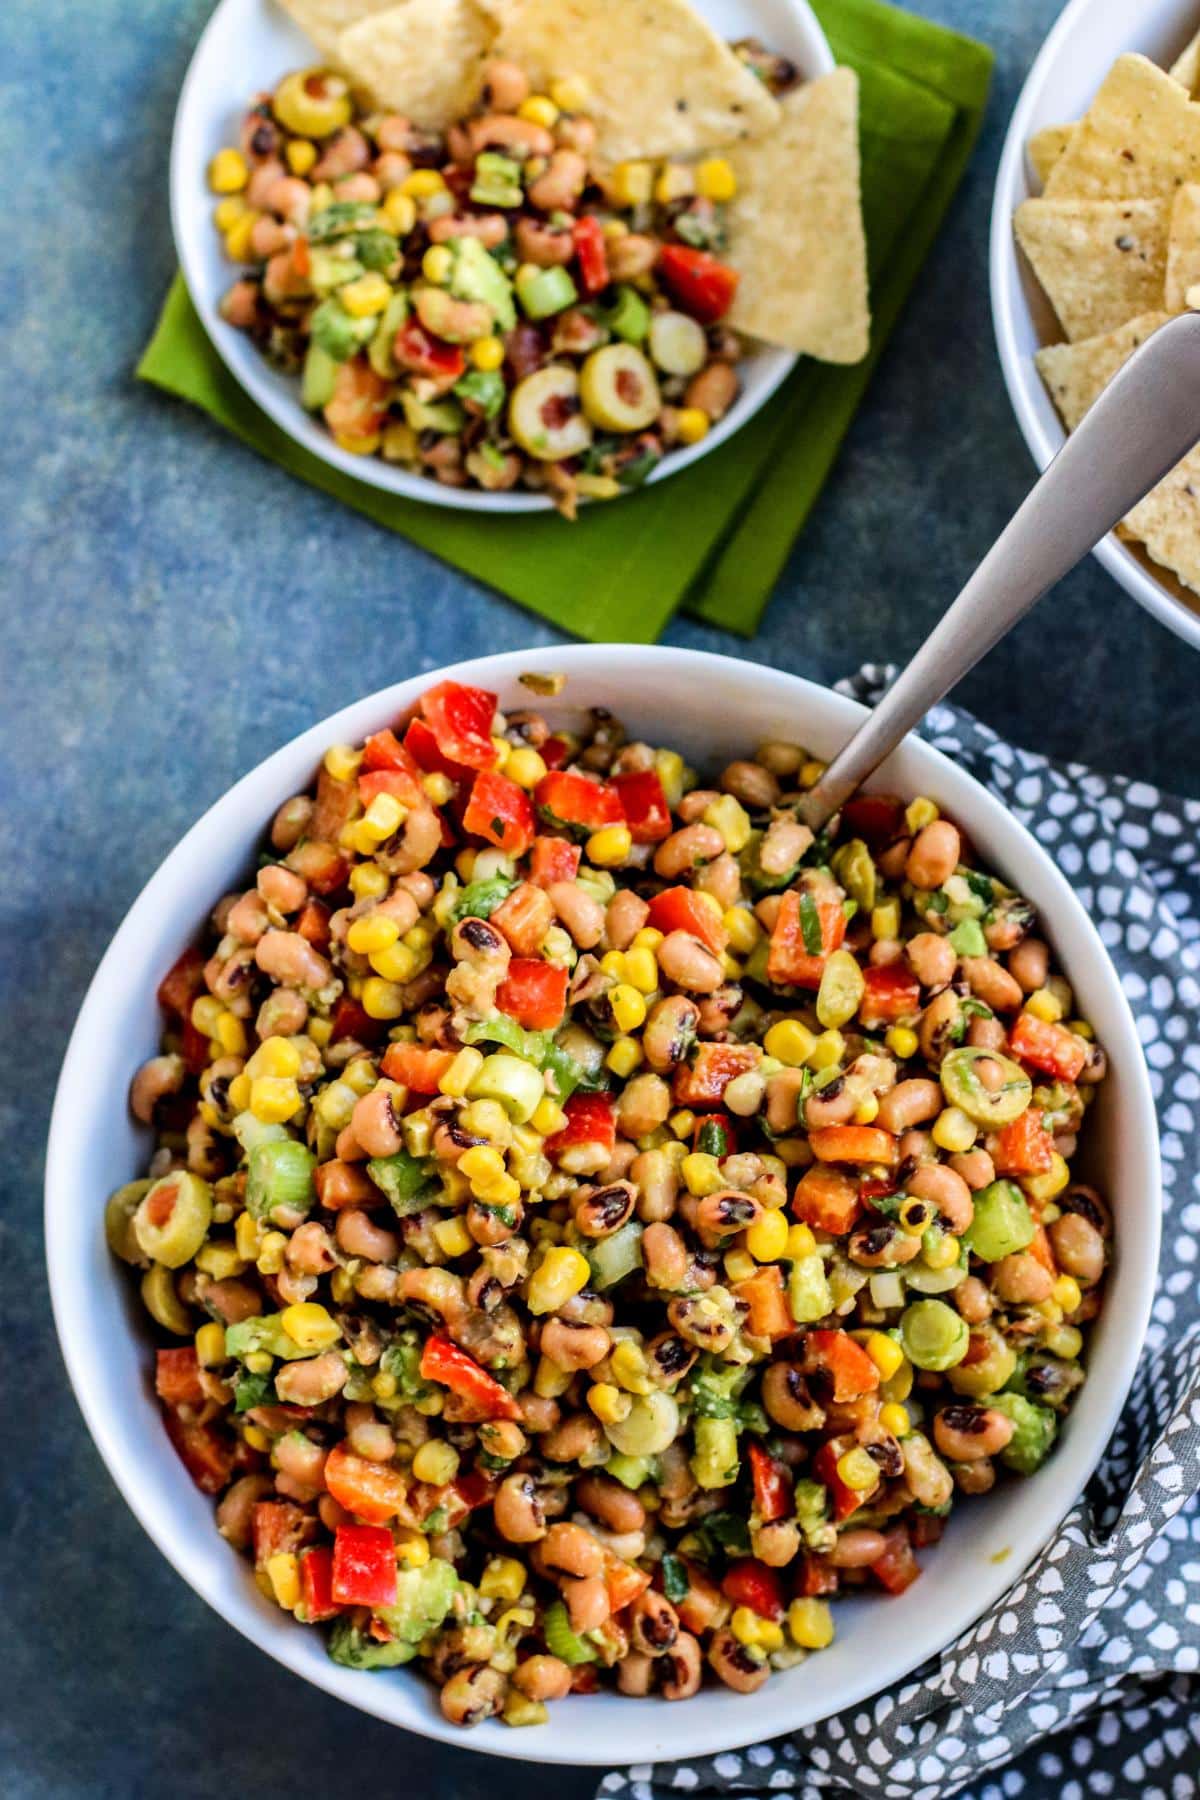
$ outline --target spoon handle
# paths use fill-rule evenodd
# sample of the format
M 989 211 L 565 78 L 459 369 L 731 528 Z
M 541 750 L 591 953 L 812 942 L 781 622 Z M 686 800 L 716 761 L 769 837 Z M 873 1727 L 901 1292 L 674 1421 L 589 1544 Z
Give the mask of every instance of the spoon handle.
M 1200 313 L 1188 312 L 1168 322 L 1151 335 L 1110 382 L 1069 437 L 933 632 L 802 802 L 799 815 L 815 830 L 820 829 L 939 700 L 1200 440 Z

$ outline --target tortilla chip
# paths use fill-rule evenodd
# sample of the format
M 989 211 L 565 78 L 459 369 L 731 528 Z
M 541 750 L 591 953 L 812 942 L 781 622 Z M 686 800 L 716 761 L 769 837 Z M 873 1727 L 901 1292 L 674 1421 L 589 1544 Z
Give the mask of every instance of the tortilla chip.
M 1171 211 L 1168 235 L 1164 304 L 1170 311 L 1179 311 L 1188 306 L 1187 292 L 1200 282 L 1200 185 L 1188 184 L 1179 189 Z
M 1125 323 L 1117 330 L 1075 343 L 1044 347 L 1036 353 L 1035 362 L 1068 432 L 1074 430 L 1098 395 L 1141 343 L 1172 315 L 1164 311 L 1146 313 Z
M 493 24 L 472 0 L 406 0 L 345 30 L 338 39 L 337 56 L 353 84 L 367 91 L 377 106 L 403 115 L 422 128 L 442 130 L 458 119 L 472 106 L 481 85 L 482 68 L 494 38 Z
M 1108 199 L 1171 196 L 1183 182 L 1200 179 L 1200 110 L 1176 81 L 1140 54 L 1124 54 L 1116 61 L 1083 121 L 1048 176 L 1044 192 L 1047 198 Z
M 1027 154 L 1038 180 L 1044 185 L 1052 168 L 1067 146 L 1077 128 L 1075 124 L 1047 126 L 1035 133 L 1028 141 Z
M 1170 67 L 1169 73 L 1172 78 L 1186 88 L 1194 99 L 1200 86 L 1200 30 L 1198 30 L 1180 55 Z
M 1055 310 L 1066 337 L 1072 341 L 1109 332 L 1132 318 L 1162 304 L 1171 207 L 1166 199 L 1106 201 L 1040 199 L 1028 199 L 1018 207 L 1014 221 L 1017 239 Z
M 1152 558 L 1175 573 L 1189 587 L 1200 593 L 1200 449 L 1191 451 L 1126 517 L 1121 528 L 1121 536 L 1141 541 Z
M 870 322 L 865 243 L 861 211 L 857 76 L 851 69 L 840 68 L 782 97 L 783 123 L 770 135 L 727 151 L 739 185 L 728 212 L 729 259 L 741 277 L 728 323 L 766 342 L 829 362 L 854 363 L 867 354 Z
M 325 58 L 335 59 L 338 39 L 341 33 L 365 18 L 388 9 L 396 4 L 396 0 L 279 0 L 280 4 Z
M 520 0 L 505 14 L 495 52 L 518 63 L 540 90 L 556 78 L 579 75 L 588 82 L 594 96 L 588 110 L 597 127 L 597 149 L 606 160 L 686 155 L 770 130 L 780 118 L 779 104 L 733 51 L 684 0 Z

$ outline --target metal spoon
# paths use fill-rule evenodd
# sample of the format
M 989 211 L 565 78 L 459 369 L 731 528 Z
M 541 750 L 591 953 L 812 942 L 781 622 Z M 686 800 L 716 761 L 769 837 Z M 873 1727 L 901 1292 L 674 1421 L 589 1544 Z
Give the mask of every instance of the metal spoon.
M 818 831 L 925 715 L 1067 572 L 1089 552 L 1200 439 L 1200 313 L 1189 312 L 1155 330 L 1110 382 L 1031 490 L 1021 507 L 918 652 L 802 801 L 798 816 Z

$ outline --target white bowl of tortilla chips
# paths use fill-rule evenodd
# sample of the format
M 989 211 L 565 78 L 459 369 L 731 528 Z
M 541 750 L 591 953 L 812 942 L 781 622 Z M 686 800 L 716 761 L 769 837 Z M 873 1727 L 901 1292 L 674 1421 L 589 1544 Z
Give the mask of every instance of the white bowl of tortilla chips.
M 277 425 L 312 455 L 369 484 L 409 498 L 478 512 L 545 511 L 551 499 L 531 491 L 487 492 L 441 486 L 418 473 L 340 448 L 320 421 L 302 410 L 297 381 L 269 364 L 249 337 L 222 321 L 218 304 L 238 272 L 225 256 L 204 173 L 215 150 L 233 140 L 250 96 L 316 59 L 339 65 L 375 103 L 439 130 L 471 107 L 487 55 L 503 52 L 540 80 L 575 73 L 587 78 L 604 157 L 698 157 L 718 146 L 737 168 L 740 192 L 730 212 L 730 259 L 742 275 L 732 323 L 753 343 L 739 368 L 742 386 L 738 400 L 700 443 L 668 453 L 649 480 L 681 470 L 738 431 L 774 393 L 801 353 L 852 363 L 866 354 L 869 321 L 859 185 L 856 76 L 835 68 L 828 44 L 804 0 L 401 0 L 220 0 L 196 51 L 181 95 L 171 148 L 172 227 L 186 284 L 212 341 L 235 378 Z M 751 36 L 793 60 L 804 83 L 777 102 L 728 46 Z
M 1046 466 L 1102 387 L 1135 347 L 1172 313 L 1200 300 L 1200 48 L 1200 0 L 1070 0 L 1046 41 L 1014 110 L 997 177 L 991 228 L 991 293 L 994 324 L 1006 384 L 1023 434 L 1039 468 Z M 1101 563 L 1146 610 L 1182 638 L 1200 648 L 1200 452 L 1192 452 L 1095 552 Z

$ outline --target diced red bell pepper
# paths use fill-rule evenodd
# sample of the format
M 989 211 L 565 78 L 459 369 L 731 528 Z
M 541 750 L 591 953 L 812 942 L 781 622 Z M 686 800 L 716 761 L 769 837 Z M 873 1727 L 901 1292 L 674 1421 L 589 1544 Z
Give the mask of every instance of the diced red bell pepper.
M 791 1201 L 791 1209 L 795 1217 L 803 1223 L 836 1236 L 844 1236 L 852 1229 L 862 1210 L 859 1190 L 853 1180 L 840 1170 L 818 1165 L 807 1169 L 797 1185 Z
M 835 1594 L 839 1591 L 839 1574 L 837 1569 L 829 1564 L 825 1558 L 806 1551 L 801 1553 L 793 1585 L 794 1594 L 799 1597 L 817 1597 Z
M 437 1093 L 439 1083 L 455 1059 L 455 1052 L 416 1044 L 397 1042 L 389 1045 L 382 1061 L 382 1073 L 388 1078 L 421 1095 Z
M 654 769 L 627 772 L 613 777 L 612 784 L 618 794 L 634 843 L 643 844 L 658 842 L 669 836 L 672 830 L 671 814 L 660 777 Z
M 514 858 L 523 855 L 534 839 L 536 824 L 533 806 L 528 793 L 503 775 L 486 771 L 476 775 L 463 819 L 464 830 L 483 839 Z
M 1031 1105 L 1016 1119 L 1003 1126 L 996 1134 L 992 1149 L 992 1153 L 996 1174 L 1002 1176 L 1017 1176 L 1047 1172 L 1053 1166 L 1054 1144 L 1052 1136 L 1045 1128 L 1041 1110 Z
M 295 1613 L 296 1618 L 304 1623 L 315 1623 L 327 1620 L 337 1615 L 341 1609 L 333 1597 L 333 1551 L 326 1545 L 310 1547 L 301 1552 L 299 1559 L 301 1599 Z
M 452 1485 L 462 1504 L 471 1511 L 491 1502 L 500 1478 L 498 1474 L 475 1466 L 455 1478 Z
M 507 973 L 496 994 L 496 1004 L 501 1011 L 529 1030 L 554 1030 L 561 1023 L 565 1012 L 569 970 L 537 958 L 512 958 Z
M 546 1155 L 553 1158 L 566 1149 L 589 1143 L 598 1143 L 611 1153 L 615 1142 L 615 1123 L 612 1100 L 605 1094 L 576 1094 L 571 1095 L 564 1103 L 563 1108 L 568 1123 L 558 1132 L 547 1138 L 544 1148 Z
M 361 772 L 357 779 L 358 795 L 365 810 L 379 794 L 391 795 L 408 809 L 426 807 L 429 803 L 420 784 L 419 776 L 406 769 L 389 768 Z
M 858 1009 L 861 1024 L 868 1032 L 915 1014 L 920 1011 L 920 983 L 903 962 L 897 961 L 889 964 L 867 966 L 864 970 L 865 992 Z
M 673 1098 L 676 1105 L 689 1108 L 712 1105 L 720 1102 L 729 1083 L 738 1076 L 753 1070 L 761 1059 L 761 1050 L 757 1045 L 704 1042 L 697 1047 L 694 1062 L 680 1064 L 673 1077 Z
M 656 270 L 664 285 L 681 308 L 703 324 L 713 323 L 725 315 L 732 304 L 739 281 L 738 272 L 720 261 L 709 252 L 678 244 L 666 244 L 660 254 Z
M 1060 1272 L 1051 1242 L 1044 1226 L 1039 1223 L 1036 1227 L 1034 1236 L 1027 1247 L 1027 1254 L 1031 1255 L 1054 1279 L 1058 1278 Z
M 295 930 L 319 951 L 324 952 L 331 942 L 330 910 L 322 901 L 310 898 L 305 903 L 296 919 Z
M 570 1690 L 573 1694 L 590 1695 L 600 1691 L 600 1684 L 597 1670 L 594 1665 L 585 1663 L 574 1666 L 570 1671 Z
M 1009 1046 L 1013 1055 L 1057 1080 L 1074 1082 L 1087 1062 L 1089 1054 L 1088 1044 L 1062 1025 L 1041 1020 L 1028 1011 L 1022 1011 L 1009 1033 Z
M 753 1439 L 747 1448 L 753 1487 L 755 1512 L 763 1523 L 770 1523 L 789 1516 L 793 1506 L 793 1482 L 789 1471 Z
M 870 1565 L 871 1571 L 883 1587 L 891 1594 L 903 1593 L 922 1573 L 913 1552 L 907 1529 L 898 1525 L 885 1534 L 886 1548 L 882 1556 Z
M 298 845 L 288 856 L 286 866 L 306 880 L 311 891 L 321 896 L 334 893 L 345 885 L 349 874 L 349 864 L 337 849 L 335 843 L 314 838 Z M 356 792 L 351 785 L 351 795 Z
M 436 772 L 444 773 L 455 782 L 469 784 L 474 773 L 466 764 L 454 760 L 443 753 L 433 732 L 423 718 L 415 717 L 410 722 L 405 732 L 404 747 L 412 756 L 418 767 L 427 773 Z
M 332 1598 L 341 1605 L 364 1605 L 373 1608 L 394 1605 L 397 1597 L 397 1566 L 395 1544 L 390 1530 L 381 1525 L 341 1524 L 336 1528 L 332 1564 Z
M 210 1040 L 193 1022 L 190 1017 L 185 1017 L 182 1024 L 180 1052 L 187 1070 L 192 1075 L 199 1075 L 207 1065 L 210 1055 Z
M 374 1525 L 383 1525 L 407 1509 L 408 1483 L 404 1474 L 392 1465 L 370 1461 L 350 1451 L 344 1442 L 333 1447 L 326 1458 L 323 1474 L 326 1489 L 339 1504 L 358 1519 Z
M 519 957 L 532 957 L 538 953 L 554 920 L 554 910 L 544 890 L 531 882 L 521 882 L 490 915 L 490 921 L 504 936 L 514 954 Z
M 317 1520 L 294 1503 L 283 1500 L 263 1500 L 252 1508 L 251 1531 L 255 1565 L 260 1568 L 274 1555 L 284 1552 L 294 1552 L 310 1540 L 317 1530 Z
M 848 835 L 861 837 L 871 848 L 885 847 L 901 834 L 905 804 L 899 797 L 877 794 L 860 794 L 846 802 L 842 810 L 843 825 L 848 829 Z
M 309 818 L 305 834 L 305 838 L 336 846 L 342 831 L 355 813 L 357 798 L 356 784 L 352 778 L 344 780 L 335 778 L 323 764 L 318 775 L 316 796 L 313 811 Z
M 185 1422 L 174 1409 L 163 1408 L 164 1427 L 173 1446 L 197 1487 L 207 1495 L 216 1495 L 228 1484 L 234 1470 L 236 1458 L 235 1441 L 211 1425 Z
M 157 991 L 158 1004 L 166 1011 L 185 1019 L 189 1017 L 193 1001 L 205 989 L 204 974 L 205 958 L 199 949 L 189 946 L 181 954 L 159 984 Z
M 610 282 L 604 232 L 599 220 L 588 214 L 576 219 L 573 226 L 573 241 L 583 290 L 586 295 L 592 296 L 602 291 Z
M 544 889 L 558 882 L 575 880 L 582 854 L 580 847 L 563 838 L 539 834 L 533 841 L 530 865 L 530 881 Z
M 359 773 L 366 773 L 384 770 L 403 771 L 419 779 L 420 769 L 410 750 L 403 745 L 390 728 L 386 728 L 369 736 L 364 743 Z
M 721 1584 L 723 1594 L 736 1606 L 747 1606 L 761 1618 L 778 1622 L 784 1615 L 785 1605 L 781 1579 L 776 1570 L 755 1558 L 745 1557 L 734 1561 L 726 1571 Z
M 558 769 L 567 761 L 572 751 L 572 746 L 567 739 L 559 736 L 550 736 L 541 747 L 540 753 L 548 769 Z
M 898 1158 L 898 1139 L 891 1133 L 876 1126 L 834 1125 L 810 1132 L 808 1141 L 815 1156 L 822 1162 L 893 1166 Z
M 817 1452 L 812 1463 L 813 1475 L 828 1488 L 831 1496 L 834 1519 L 839 1523 L 850 1516 L 869 1500 L 876 1489 L 856 1490 L 844 1483 L 837 1472 L 837 1463 L 841 1455 L 852 1446 L 852 1439 L 842 1438 L 829 1440 Z
M 169 1406 L 191 1405 L 198 1406 L 203 1404 L 205 1396 L 200 1380 L 200 1366 L 195 1346 L 188 1345 L 158 1350 L 156 1354 L 156 1394 Z
M 819 988 L 826 960 L 833 951 L 840 947 L 845 937 L 846 921 L 839 892 L 831 884 L 826 888 L 784 892 L 768 946 L 767 973 L 769 982 L 778 986 L 796 986 L 812 990 Z
M 520 1417 L 520 1408 L 515 1397 L 471 1358 L 448 1339 L 435 1334 L 426 1340 L 420 1362 L 420 1373 L 425 1379 L 446 1387 L 478 1408 L 483 1418 L 513 1420 Z
M 662 931 L 666 936 L 677 929 L 697 938 L 716 955 L 721 955 L 727 946 L 728 936 L 719 913 L 706 899 L 691 889 L 683 886 L 676 886 L 666 890 L 652 899 L 647 920 L 648 927 Z
M 821 1371 L 832 1380 L 832 1398 L 836 1403 L 850 1402 L 877 1392 L 880 1381 L 879 1370 L 864 1348 L 844 1330 L 821 1329 L 808 1332 L 805 1339 L 804 1366 L 806 1372 Z
M 604 1553 L 603 1577 L 607 1589 L 610 1609 L 613 1614 L 619 1613 L 651 1586 L 651 1575 L 606 1549 Z
M 607 825 L 623 823 L 624 816 L 619 795 L 614 787 L 570 770 L 551 770 L 538 784 L 533 793 L 540 817 L 553 828 L 562 825 L 587 835 Z
M 409 372 L 430 377 L 441 383 L 451 384 L 466 371 L 466 355 L 462 348 L 435 337 L 414 320 L 410 320 L 396 334 L 393 351 L 396 362 Z
M 373 1021 L 358 1002 L 348 995 L 344 995 L 339 998 L 331 1020 L 331 1044 L 347 1038 L 369 1045 L 379 1042 L 386 1033 L 386 1021 Z
M 782 1271 L 776 1263 L 762 1267 L 752 1276 L 734 1285 L 732 1293 L 749 1308 L 744 1328 L 753 1336 L 773 1341 L 793 1333 L 796 1327 L 784 1294 Z
M 939 1542 L 944 1533 L 945 1521 L 943 1517 L 935 1514 L 917 1514 L 909 1522 L 909 1531 L 912 1544 L 915 1549 L 928 1547 Z
M 497 759 L 491 729 L 497 705 L 497 696 L 489 691 L 451 681 L 445 681 L 428 690 L 420 698 L 420 711 L 431 730 L 441 753 L 456 762 L 481 771 L 492 770 Z

